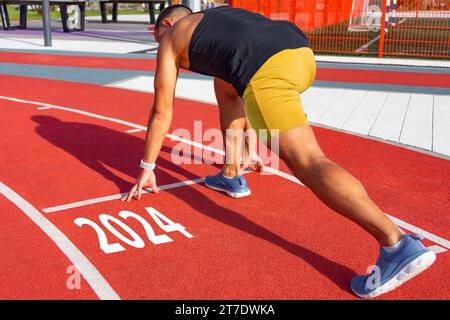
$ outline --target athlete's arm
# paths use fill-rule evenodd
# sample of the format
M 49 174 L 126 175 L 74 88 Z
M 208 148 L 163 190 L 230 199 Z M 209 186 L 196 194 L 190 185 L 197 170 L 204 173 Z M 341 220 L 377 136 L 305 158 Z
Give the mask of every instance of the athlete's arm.
M 177 57 L 171 47 L 169 42 L 161 43 L 157 58 L 157 68 L 154 83 L 154 88 L 155 92 L 153 108 L 148 122 L 147 129 L 146 143 L 143 160 L 149 163 L 154 163 L 160 151 L 164 139 L 169 129 L 172 120 L 174 95 L 178 72 Z
M 155 163 L 160 151 L 165 137 L 168 131 L 172 121 L 174 95 L 178 71 L 178 60 L 177 55 L 173 48 L 171 39 L 168 34 L 160 44 L 157 57 L 157 68 L 155 76 L 154 85 L 155 92 L 152 110 L 148 121 L 145 148 L 143 159 L 146 163 Z M 138 201 L 141 197 L 142 189 L 150 187 L 154 193 L 158 193 L 155 176 L 153 170 L 143 168 L 135 184 L 127 195 L 122 198 L 122 200 L 130 201 L 133 196 L 137 195 Z

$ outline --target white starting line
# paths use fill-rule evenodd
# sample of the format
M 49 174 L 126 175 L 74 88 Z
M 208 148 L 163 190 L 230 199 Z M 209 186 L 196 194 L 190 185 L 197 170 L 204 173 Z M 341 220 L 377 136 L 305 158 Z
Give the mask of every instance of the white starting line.
M 108 196 L 101 197 L 80 201 L 70 203 L 42 209 L 43 213 L 51 213 L 70 209 L 104 202 L 116 200 L 120 199 L 128 193 L 119 193 L 121 194 L 116 194 Z M 204 182 L 204 178 L 200 178 L 198 179 L 190 180 L 159 186 L 158 185 L 158 189 L 163 190 L 168 190 L 196 184 Z M 144 189 L 143 193 L 150 193 L 153 191 L 150 189 Z
M 83 115 L 94 118 L 108 121 L 124 125 L 136 129 L 146 131 L 146 127 L 126 121 L 89 112 L 77 109 L 64 107 L 51 104 L 27 100 L 4 96 L 0 96 L 0 99 L 12 101 L 27 104 L 36 105 L 53 109 L 62 110 Z M 417 227 L 391 215 L 388 215 L 390 219 L 400 227 L 411 232 L 419 234 L 425 238 L 445 248 L 434 248 L 433 250 L 443 252 L 450 248 L 450 241 Z M 66 209 L 108 201 L 120 199 L 122 194 L 116 194 L 114 195 L 76 202 L 43 209 L 42 211 L 46 213 L 61 211 Z M 198 148 L 218 153 L 218 154 L 225 155 L 224 151 L 171 134 L 167 134 L 167 137 L 173 140 L 185 143 Z M 297 178 L 289 174 L 273 168 L 269 168 L 265 167 L 266 171 L 298 184 L 303 185 Z M 166 190 L 176 188 L 203 182 L 203 179 L 196 179 L 163 186 L 159 189 Z

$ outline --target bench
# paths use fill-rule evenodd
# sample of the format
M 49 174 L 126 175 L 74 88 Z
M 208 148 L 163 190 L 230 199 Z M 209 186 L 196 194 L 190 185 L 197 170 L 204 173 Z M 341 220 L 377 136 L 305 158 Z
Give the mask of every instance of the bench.
M 118 4 L 124 3 L 129 4 L 148 4 L 149 10 L 150 20 L 150 24 L 155 24 L 155 5 L 159 3 L 159 9 L 162 10 L 165 6 L 166 1 L 156 0 L 99 0 L 100 7 L 101 13 L 102 23 L 107 23 L 108 21 L 107 19 L 106 4 L 113 4 L 112 13 L 112 22 L 117 22 L 118 10 Z M 168 1 L 170 6 L 171 2 L 172 1 Z
M 20 16 L 19 29 L 26 29 L 27 23 L 27 5 L 42 5 L 42 1 L 36 0 L 0 0 L 0 13 L 2 20 L 2 25 L 4 30 L 8 30 L 12 29 L 7 8 L 7 5 L 20 5 Z M 77 5 L 80 10 L 80 28 L 75 30 L 79 30 L 83 31 L 85 24 L 85 12 L 86 0 L 50 0 L 50 5 L 58 5 L 60 9 L 62 24 L 64 32 L 69 32 L 71 31 L 68 25 L 68 21 L 69 19 L 67 9 L 68 5 Z

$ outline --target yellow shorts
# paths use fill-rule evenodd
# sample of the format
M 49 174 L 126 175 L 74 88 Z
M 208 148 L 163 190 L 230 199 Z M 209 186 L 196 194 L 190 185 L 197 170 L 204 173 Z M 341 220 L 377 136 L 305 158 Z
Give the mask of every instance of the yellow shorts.
M 306 47 L 295 49 L 287 49 L 277 53 L 268 59 L 252 77 L 244 92 L 243 98 L 248 119 L 255 130 L 266 129 L 269 137 L 277 133 L 271 130 L 276 130 L 280 133 L 301 125 L 307 125 L 308 121 L 307 117 L 303 110 L 301 102 L 300 93 L 306 90 L 314 81 L 316 70 L 316 65 L 314 55 L 311 49 Z

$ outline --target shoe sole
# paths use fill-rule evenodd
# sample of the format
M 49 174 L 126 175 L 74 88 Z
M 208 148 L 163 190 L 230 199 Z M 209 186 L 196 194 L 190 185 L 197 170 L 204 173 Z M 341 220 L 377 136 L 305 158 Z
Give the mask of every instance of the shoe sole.
M 233 192 L 223 189 L 209 185 L 205 180 L 205 184 L 208 188 L 225 193 L 229 196 L 233 198 L 242 198 L 251 195 L 251 191 L 250 190 L 245 192 L 237 193 Z
M 407 281 L 413 278 L 430 267 L 434 263 L 436 259 L 436 254 L 430 251 L 428 251 L 415 259 L 409 263 L 404 267 L 391 279 L 381 286 L 375 290 L 368 294 L 362 294 L 358 293 L 352 289 L 355 294 L 361 298 L 367 299 L 376 297 L 383 294 L 387 293 L 397 288 Z

